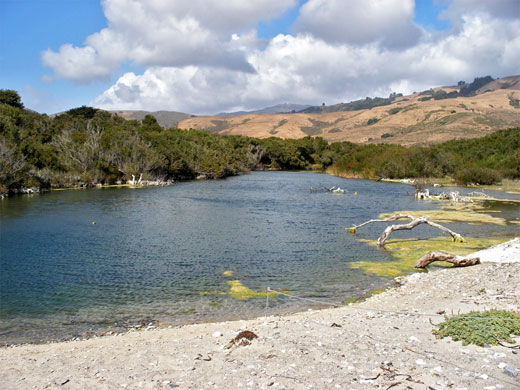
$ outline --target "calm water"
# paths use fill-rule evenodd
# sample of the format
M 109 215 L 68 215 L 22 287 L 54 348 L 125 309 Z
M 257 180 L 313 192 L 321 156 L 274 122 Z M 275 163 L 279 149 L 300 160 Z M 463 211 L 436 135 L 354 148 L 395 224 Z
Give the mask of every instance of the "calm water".
M 405 185 L 342 179 L 309 172 L 257 172 L 225 180 L 188 182 L 162 188 L 82 190 L 53 192 L 32 196 L 17 196 L 1 201 L 0 280 L 0 343 L 33 342 L 87 335 L 140 323 L 176 324 L 224 319 L 246 318 L 265 314 L 265 298 L 238 301 L 225 294 L 203 294 L 209 291 L 229 292 L 228 279 L 237 280 L 253 290 L 286 289 L 296 295 L 334 302 L 365 294 L 372 289 L 383 287 L 389 280 L 364 274 L 347 266 L 350 261 L 390 259 L 386 253 L 360 243 L 345 231 L 345 227 L 373 218 L 381 212 L 432 208 L 432 203 L 417 201 L 409 195 L 413 189 Z M 511 227 L 488 228 L 453 224 L 452 228 L 465 235 L 511 234 Z M 310 307 L 307 303 L 283 298 L 269 307 L 269 313 L 285 313 Z M 351 193 L 344 195 L 308 192 L 310 187 L 327 187 L 339 185 Z M 375 239 L 382 232 L 382 225 L 368 225 L 358 236 Z M 431 229 L 420 227 L 414 230 L 414 236 L 432 236 Z M 507 213 L 516 214 L 519 207 L 513 206 Z M 227 270 L 234 271 L 231 278 L 222 275 Z

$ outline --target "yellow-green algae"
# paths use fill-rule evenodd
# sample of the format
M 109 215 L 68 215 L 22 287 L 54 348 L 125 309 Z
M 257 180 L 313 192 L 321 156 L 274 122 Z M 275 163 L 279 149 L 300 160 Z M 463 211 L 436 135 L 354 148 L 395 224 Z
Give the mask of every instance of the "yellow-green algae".
M 226 277 L 231 277 L 233 275 L 233 271 L 231 270 L 227 270 L 223 272 L 222 275 Z
M 386 241 L 384 249 L 388 251 L 395 261 L 385 262 L 386 261 L 376 262 L 362 261 L 350 263 L 351 268 L 363 270 L 366 274 L 372 274 L 384 277 L 395 277 L 406 273 L 410 273 L 416 270 L 412 267 L 417 263 L 418 259 L 425 255 L 429 251 L 443 251 L 457 255 L 465 256 L 482 249 L 508 241 L 508 238 L 475 238 L 465 237 L 465 242 L 453 242 L 451 238 L 447 237 L 435 237 L 426 239 L 398 239 Z M 377 241 L 373 240 L 360 240 L 370 245 L 377 246 Z M 437 266 L 446 266 L 450 263 L 436 262 Z
M 431 221 L 440 223 L 461 222 L 465 222 L 471 224 L 485 224 L 506 225 L 507 221 L 503 218 L 498 217 L 478 212 L 481 209 L 476 206 L 469 206 L 465 205 L 449 205 L 441 206 L 443 209 L 435 210 L 398 211 L 394 213 L 384 213 L 379 215 L 379 218 L 387 218 L 396 214 L 403 214 L 410 215 L 416 218 L 424 216 L 429 216 Z
M 238 280 L 230 280 L 225 283 L 231 286 L 229 294 L 232 298 L 239 300 L 245 300 L 251 298 L 263 297 L 264 299 L 267 295 L 267 291 L 256 291 L 249 288 L 245 286 Z M 269 296 L 277 296 L 278 294 L 277 292 L 273 292 L 269 291 Z
M 244 286 L 240 280 L 230 280 L 225 283 L 230 286 L 230 290 L 228 292 L 216 291 L 205 291 L 199 292 L 199 295 L 228 295 L 233 298 L 239 300 L 244 300 L 252 298 L 266 298 L 268 293 L 264 290 L 260 291 L 253 290 L 248 287 Z M 273 299 L 276 303 L 276 298 L 279 294 L 279 292 L 270 290 L 269 293 L 269 299 Z

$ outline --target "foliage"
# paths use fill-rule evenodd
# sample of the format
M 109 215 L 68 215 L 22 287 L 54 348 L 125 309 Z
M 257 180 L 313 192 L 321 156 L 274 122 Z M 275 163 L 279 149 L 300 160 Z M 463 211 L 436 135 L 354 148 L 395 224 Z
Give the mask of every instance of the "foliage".
M 516 108 L 520 108 L 520 99 L 514 97 L 513 93 L 512 93 L 508 96 L 509 102 L 509 103 L 512 107 Z
M 393 108 L 389 110 L 388 111 L 389 114 L 392 115 L 396 114 L 402 110 L 402 107 L 396 107 L 394 108 Z
M 385 106 L 391 104 L 398 97 L 402 96 L 402 94 L 392 94 L 387 98 L 376 97 L 374 98 L 367 97 L 363 99 L 346 103 L 342 103 L 334 105 L 328 106 L 313 106 L 300 111 L 298 112 L 305 113 L 319 113 L 332 112 L 353 111 L 360 110 L 369 109 L 380 106 Z
M 463 85 L 460 90 L 459 95 L 460 96 L 474 96 L 476 91 L 494 80 L 491 76 L 486 76 L 484 77 L 476 77 L 472 83 Z
M 459 94 L 457 91 L 447 92 L 441 89 L 434 92 L 433 97 L 434 100 L 441 100 L 450 98 L 454 98 L 458 96 Z
M 338 175 L 368 178 L 411 178 L 456 176 L 464 183 L 472 182 L 481 184 L 499 181 L 503 177 L 520 179 L 520 127 L 501 131 L 482 138 L 452 141 L 428 147 L 406 147 L 388 144 L 357 145 L 349 142 L 329 143 L 321 138 L 308 136 L 301 139 L 284 140 L 279 138 L 256 139 L 242 136 L 224 136 L 197 130 L 164 129 L 152 115 L 145 115 L 142 121 L 125 119 L 105 111 L 83 106 L 53 117 L 42 115 L 15 105 L 0 103 L 0 193 L 26 186 L 53 187 L 88 186 L 99 184 L 116 184 L 143 175 L 143 180 L 179 180 L 199 178 L 216 179 L 255 169 L 283 169 L 288 170 L 331 169 Z M 312 130 L 322 131 L 323 123 L 314 120 Z M 20 97 L 15 93 L 15 102 Z
M 79 117 L 85 119 L 92 119 L 98 110 L 94 108 L 85 106 L 81 106 L 81 107 L 71 109 L 67 111 L 67 115 L 68 114 L 75 117 Z
M 420 92 L 419 95 L 424 97 L 418 99 L 421 101 L 426 101 L 431 99 L 438 100 L 446 99 L 451 98 L 455 98 L 459 96 L 464 97 L 474 96 L 476 93 L 476 91 L 494 80 L 491 76 L 487 76 L 483 77 L 479 77 L 475 78 L 473 82 L 467 85 L 464 81 L 459 81 L 457 85 L 461 87 L 459 91 L 453 91 L 449 93 L 441 89 L 436 91 L 432 89 Z
M 455 179 L 458 184 L 466 185 L 470 184 L 487 185 L 491 185 L 500 182 L 501 178 L 499 174 L 495 171 L 491 169 L 483 167 L 469 167 L 471 168 L 466 168 L 455 174 Z
M 514 128 L 494 133 L 488 136 L 474 139 L 448 141 L 444 143 L 425 147 L 414 146 L 409 148 L 397 145 L 385 144 L 357 145 L 346 143 L 331 144 L 331 149 L 337 148 L 341 145 L 351 145 L 344 151 L 338 151 L 334 159 L 333 170 L 338 174 L 346 176 L 362 176 L 371 177 L 367 173 L 372 173 L 374 177 L 397 179 L 408 178 L 456 176 L 461 178 L 461 183 L 472 183 L 499 182 L 502 177 L 520 178 L 520 128 Z M 464 176 L 469 179 L 463 181 Z
M 445 317 L 445 321 L 437 326 L 440 327 L 432 332 L 441 338 L 450 337 L 455 341 L 462 341 L 463 345 L 474 344 L 481 346 L 486 345 L 497 345 L 499 341 L 503 340 L 510 343 L 514 342 L 510 335 L 520 335 L 520 313 L 503 310 L 491 310 L 482 312 L 473 311 L 466 314 L 462 314 L 451 317 Z
M 18 92 L 9 89 L 5 90 L 4 89 L 0 89 L 0 104 L 5 104 L 18 108 L 23 108 L 23 103 L 21 102 L 21 98 Z

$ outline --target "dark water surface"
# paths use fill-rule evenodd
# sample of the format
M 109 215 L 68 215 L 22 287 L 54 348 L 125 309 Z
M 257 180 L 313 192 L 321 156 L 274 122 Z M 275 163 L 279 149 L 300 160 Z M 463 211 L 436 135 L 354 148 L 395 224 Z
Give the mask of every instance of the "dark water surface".
M 1 201 L 0 250 L 0 343 L 33 342 L 87 335 L 141 323 L 177 324 L 227 319 L 246 318 L 265 314 L 265 297 L 239 301 L 225 294 L 230 288 L 226 281 L 237 280 L 252 290 L 285 289 L 296 295 L 338 303 L 349 297 L 361 296 L 388 283 L 387 279 L 366 275 L 347 266 L 352 261 L 389 259 L 388 254 L 359 242 L 344 228 L 375 217 L 380 213 L 400 210 L 431 209 L 433 204 L 415 200 L 410 194 L 414 188 L 407 185 L 343 179 L 309 172 L 256 172 L 224 180 L 188 182 L 161 188 L 82 190 L 60 191 L 31 196 L 17 196 Z M 269 314 L 301 310 L 311 306 L 305 302 L 281 298 L 269 307 Z M 329 187 L 336 184 L 349 191 L 343 196 L 325 192 L 309 193 L 309 187 Z M 382 225 L 370 225 L 363 229 L 362 237 L 376 239 L 382 231 Z M 511 227 L 493 227 L 493 232 L 479 227 L 477 234 L 511 235 Z M 461 234 L 475 233 L 475 227 L 453 224 Z M 432 231 L 418 227 L 413 235 L 433 236 Z M 233 271 L 232 277 L 224 277 L 223 271 Z M 210 290 L 222 293 L 204 294 Z

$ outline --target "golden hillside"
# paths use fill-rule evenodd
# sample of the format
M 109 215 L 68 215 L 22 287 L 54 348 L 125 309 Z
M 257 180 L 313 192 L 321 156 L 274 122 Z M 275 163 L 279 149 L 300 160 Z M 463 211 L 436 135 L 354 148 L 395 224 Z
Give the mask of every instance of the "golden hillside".
M 273 136 L 283 138 L 299 138 L 307 136 L 319 136 L 331 141 L 349 141 L 357 143 L 391 143 L 407 145 L 436 143 L 459 138 L 470 138 L 483 136 L 504 128 L 520 126 L 520 109 L 517 102 L 520 98 L 520 75 L 495 80 L 479 89 L 477 95 L 469 97 L 459 97 L 440 100 L 425 100 L 425 96 L 418 93 L 398 98 L 389 105 L 363 110 L 324 113 L 250 114 L 224 117 L 220 116 L 195 117 L 181 121 L 178 126 L 183 129 L 202 129 L 221 134 L 230 134 L 264 138 Z M 457 91 L 460 87 L 442 87 L 432 90 Z

